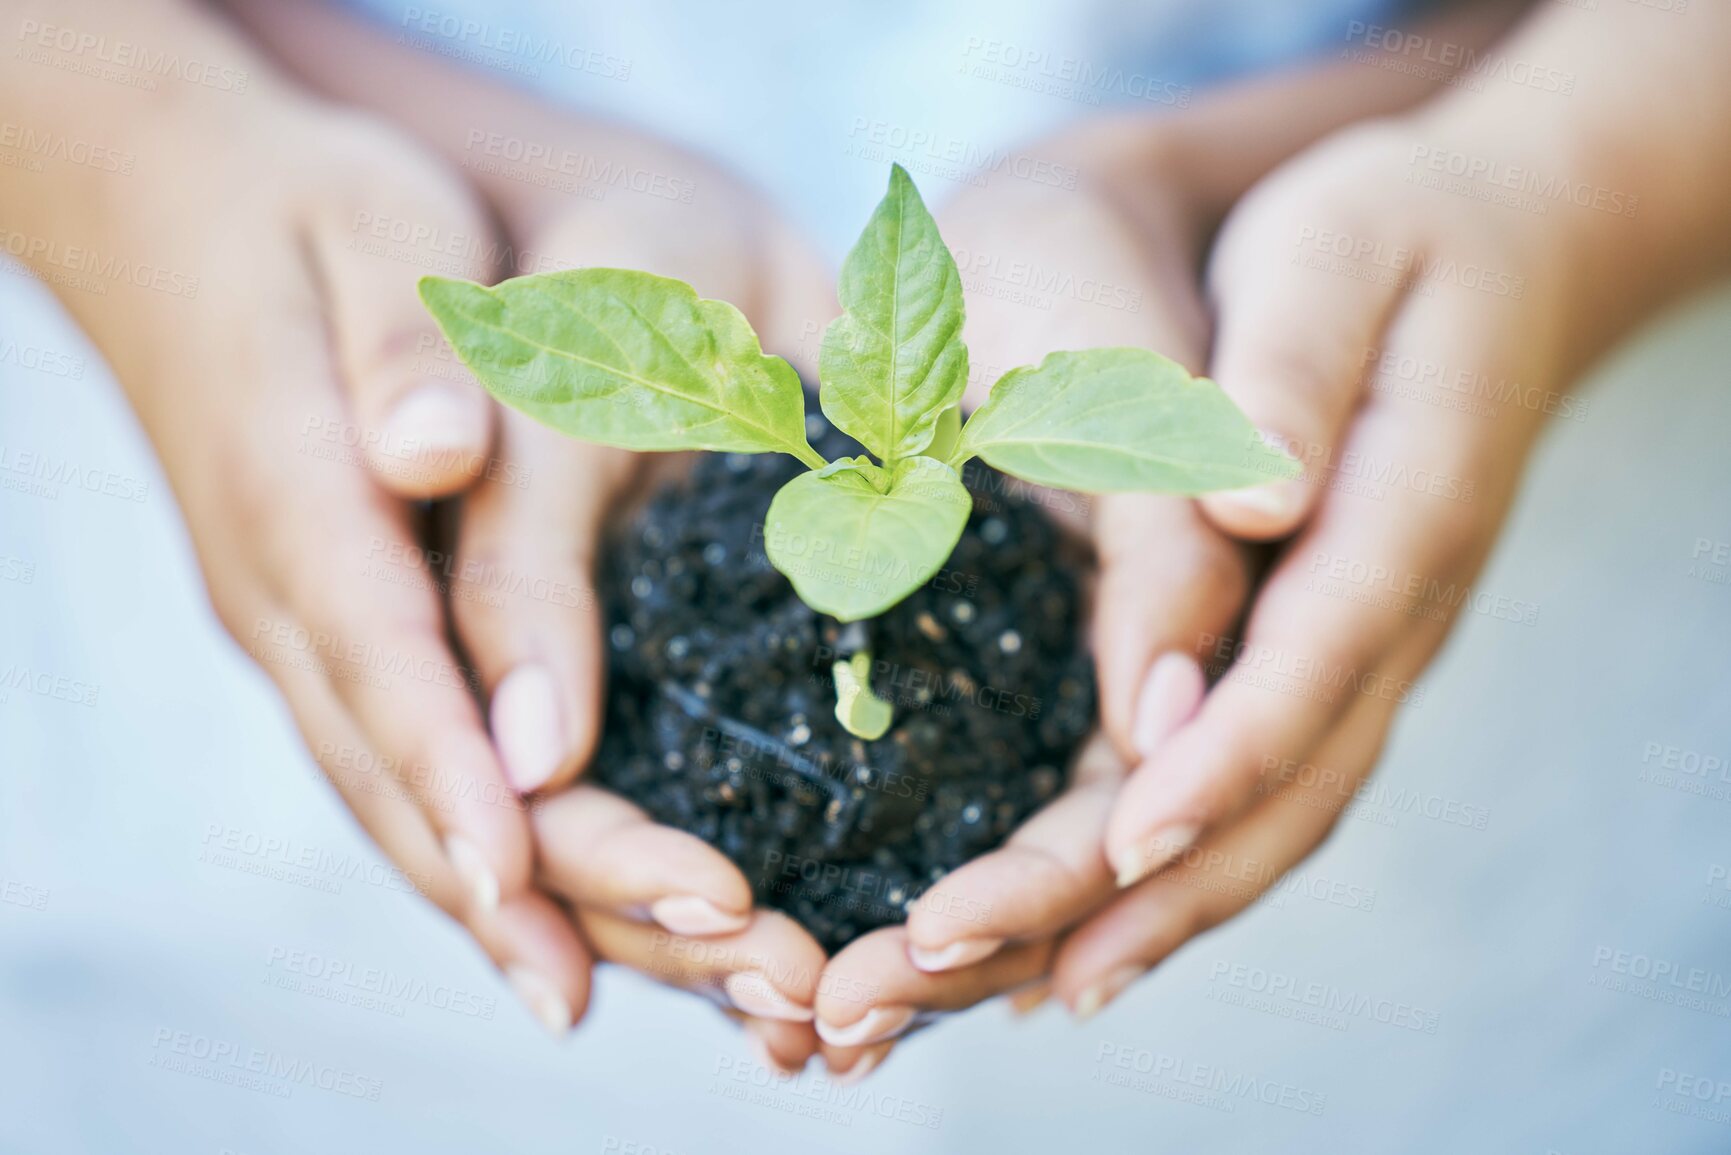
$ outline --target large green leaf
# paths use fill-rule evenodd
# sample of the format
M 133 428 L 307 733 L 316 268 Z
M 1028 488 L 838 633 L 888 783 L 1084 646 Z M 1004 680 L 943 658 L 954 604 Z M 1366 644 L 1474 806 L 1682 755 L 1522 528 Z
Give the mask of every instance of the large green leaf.
M 767 511 L 765 540 L 769 559 L 792 583 L 805 604 L 846 622 L 884 612 L 932 577 L 949 557 L 966 523 L 973 500 L 953 469 L 927 457 L 904 458 L 885 470 L 861 458 L 836 462 L 821 471 L 801 473 L 778 492 Z
M 1298 463 L 1263 442 L 1250 422 L 1217 385 L 1150 351 L 1133 348 L 1102 348 L 1079 352 L 1054 352 L 1035 367 L 1017 368 L 1000 377 L 985 402 L 964 425 L 959 447 L 950 460 L 958 466 L 975 454 L 1000 470 L 1036 484 L 1084 492 L 1155 491 L 1189 494 L 1251 486 L 1299 475 Z
M 930 444 L 939 413 L 959 400 L 967 379 L 967 351 L 961 337 L 964 314 L 962 287 L 957 266 L 907 172 L 895 164 L 887 192 L 842 266 L 837 293 L 845 312 L 827 327 L 820 352 L 821 406 L 830 420 L 885 462 L 918 454 Z
M 763 354 L 757 337 L 741 313 L 725 302 L 702 299 L 684 282 L 637 271 L 589 268 L 515 278 L 490 289 L 470 282 L 430 276 L 420 280 L 421 298 L 458 354 L 497 399 L 577 439 L 637 450 L 783 451 L 819 466 L 823 462 L 805 440 L 803 395 L 797 373 L 783 359 Z

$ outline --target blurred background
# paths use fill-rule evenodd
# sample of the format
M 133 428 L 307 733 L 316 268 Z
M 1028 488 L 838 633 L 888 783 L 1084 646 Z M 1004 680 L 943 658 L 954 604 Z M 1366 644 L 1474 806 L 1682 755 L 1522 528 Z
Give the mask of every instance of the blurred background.
M 1097 1018 L 1078 1024 L 1052 1006 L 1021 1019 L 994 1003 L 916 1035 L 861 1087 L 837 1088 L 819 1070 L 777 1080 L 752 1063 L 736 1028 L 688 998 L 608 969 L 585 1024 L 564 1044 L 549 1040 L 466 936 L 408 889 L 323 782 L 265 676 L 226 638 L 208 608 L 173 498 L 113 379 L 46 290 L 12 267 L 1 280 L 0 419 L 0 1152 L 615 1152 L 1308 1151 L 1709 1152 L 1731 1150 L 1731 782 L 1731 291 L 1695 299 L 1651 325 L 1593 372 L 1582 407 L 1549 429 L 1498 551 L 1479 582 L 1487 612 L 1466 614 L 1398 725 L 1381 770 L 1318 853 L 1241 918 L 1189 945 Z M 881 163 L 845 153 L 858 98 L 817 127 L 782 123 L 740 143 L 762 177 L 800 172 L 792 143 L 813 132 L 828 151 L 792 200 L 839 254 L 881 186 Z M 645 20 L 602 30 L 632 77 L 562 76 L 598 105 L 700 107 L 702 91 Z M 956 81 L 957 100 L 916 114 L 889 102 L 878 114 L 989 142 L 1060 116 L 1038 93 Z M 1159 74 L 1189 85 L 1303 45 L 1302 29 L 1267 48 L 1244 36 Z M 972 5 L 932 34 L 952 50 L 989 17 Z M 258 1050 L 276 1072 L 238 1081 L 228 1057 Z M 718 10 L 694 15 L 680 38 L 729 35 Z M 1006 35 L 1057 36 L 1024 12 Z

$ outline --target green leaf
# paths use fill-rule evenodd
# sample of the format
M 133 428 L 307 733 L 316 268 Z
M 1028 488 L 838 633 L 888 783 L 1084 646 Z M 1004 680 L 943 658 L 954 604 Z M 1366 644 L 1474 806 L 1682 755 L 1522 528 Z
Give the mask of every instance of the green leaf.
M 961 407 L 957 404 L 944 409 L 938 416 L 932 440 L 924 455 L 940 460 L 946 459 L 955 449 L 958 443 L 962 424 Z
M 756 335 L 739 310 L 723 302 L 701 299 L 686 283 L 637 271 L 590 268 L 515 278 L 490 289 L 470 282 L 428 276 L 419 281 L 421 298 L 462 360 L 495 398 L 557 430 L 582 440 L 636 450 L 703 449 L 734 452 L 785 451 L 816 467 L 824 463 L 805 440 L 803 394 L 796 371 L 781 358 L 763 355 Z
M 832 668 L 837 699 L 834 715 L 848 732 L 866 740 L 877 740 L 887 731 L 893 719 L 893 706 L 876 695 L 870 688 L 871 655 L 863 650 L 846 660 L 837 660 Z
M 837 293 L 845 312 L 827 327 L 820 352 L 821 406 L 830 420 L 886 463 L 919 454 L 930 444 L 940 412 L 959 401 L 967 378 L 967 351 L 961 337 L 964 313 L 962 287 L 956 264 L 910 178 L 900 165 L 894 165 L 887 192 L 842 266 Z
M 1156 491 L 1189 494 L 1252 486 L 1300 475 L 1299 463 L 1263 442 L 1250 422 L 1215 383 L 1205 378 L 1194 378 L 1178 364 L 1149 351 L 1135 348 L 1102 348 L 1079 352 L 1054 352 L 1036 367 L 1021 367 L 1003 375 L 963 428 L 960 445 L 949 461 L 958 467 L 975 454 L 1002 471 L 1036 484 L 1085 492 Z
M 845 622 L 880 614 L 931 578 L 949 557 L 967 521 L 973 500 L 953 468 L 929 458 L 904 458 L 886 470 L 841 460 L 820 472 L 802 473 L 782 488 L 771 503 L 766 520 L 765 543 L 769 560 L 789 579 L 805 604 Z

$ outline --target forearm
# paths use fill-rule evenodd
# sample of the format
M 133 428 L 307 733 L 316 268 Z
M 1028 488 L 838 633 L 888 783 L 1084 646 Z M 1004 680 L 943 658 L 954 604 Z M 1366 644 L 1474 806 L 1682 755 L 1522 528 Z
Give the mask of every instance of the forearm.
M 1555 274 L 1569 279 L 1575 305 L 1572 330 L 1583 361 L 1671 297 L 1731 269 L 1731 73 L 1731 5 L 1696 2 L 1679 12 L 1632 3 L 1603 4 L 1590 12 L 1563 5 L 1544 6 L 1481 63 L 1488 79 L 1475 90 L 1460 89 L 1439 100 L 1418 119 L 1422 129 L 1447 140 L 1470 141 L 1476 154 L 1493 164 L 1522 166 L 1531 179 L 1573 192 L 1548 214 L 1566 234 L 1562 247 L 1572 263 Z M 1564 79 L 1568 92 L 1489 78 L 1492 72 L 1525 74 L 1539 66 Z
M 1321 63 L 1306 62 L 1284 71 L 1223 87 L 1181 112 L 1136 112 L 1104 116 L 1067 130 L 1049 142 L 1056 158 L 1078 166 L 1089 180 L 1135 215 L 1149 198 L 1169 199 L 1174 184 L 1181 187 L 1196 234 L 1207 237 L 1244 193 L 1276 167 L 1327 134 L 1354 122 L 1404 112 L 1453 84 L 1462 66 L 1458 58 L 1417 68 L 1354 24 L 1341 24 L 1342 52 Z M 1454 58 L 1483 50 L 1514 23 L 1526 0 L 1480 0 L 1413 27 L 1409 35 L 1452 46 Z

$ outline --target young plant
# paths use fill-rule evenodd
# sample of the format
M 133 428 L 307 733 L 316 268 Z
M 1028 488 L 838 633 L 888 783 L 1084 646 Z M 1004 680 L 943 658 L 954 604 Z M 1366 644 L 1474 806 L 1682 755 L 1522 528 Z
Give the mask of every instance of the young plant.
M 825 330 L 819 358 L 821 411 L 870 453 L 826 462 L 807 442 L 802 384 L 787 361 L 764 353 L 749 323 L 732 304 L 701 298 L 684 282 L 633 270 L 589 268 L 513 278 L 493 287 L 428 275 L 420 281 L 420 296 L 459 356 L 498 400 L 573 438 L 638 451 L 785 452 L 810 467 L 778 491 L 765 518 L 766 555 L 810 607 L 848 623 L 883 613 L 938 573 L 959 539 L 973 504 L 960 472 L 973 457 L 1036 485 L 1096 493 L 1131 490 L 1197 494 L 1297 476 L 1297 463 L 1261 441 L 1246 418 L 1215 384 L 1148 350 L 1121 347 L 1052 353 L 1039 364 L 1006 372 L 964 424 L 959 407 L 968 372 L 962 282 L 954 260 L 907 173 L 895 164 L 887 191 L 842 267 L 838 292 L 843 311 Z M 837 716 L 852 732 L 875 739 L 889 726 L 890 709 L 869 692 L 870 660 L 857 655 L 836 664 Z

